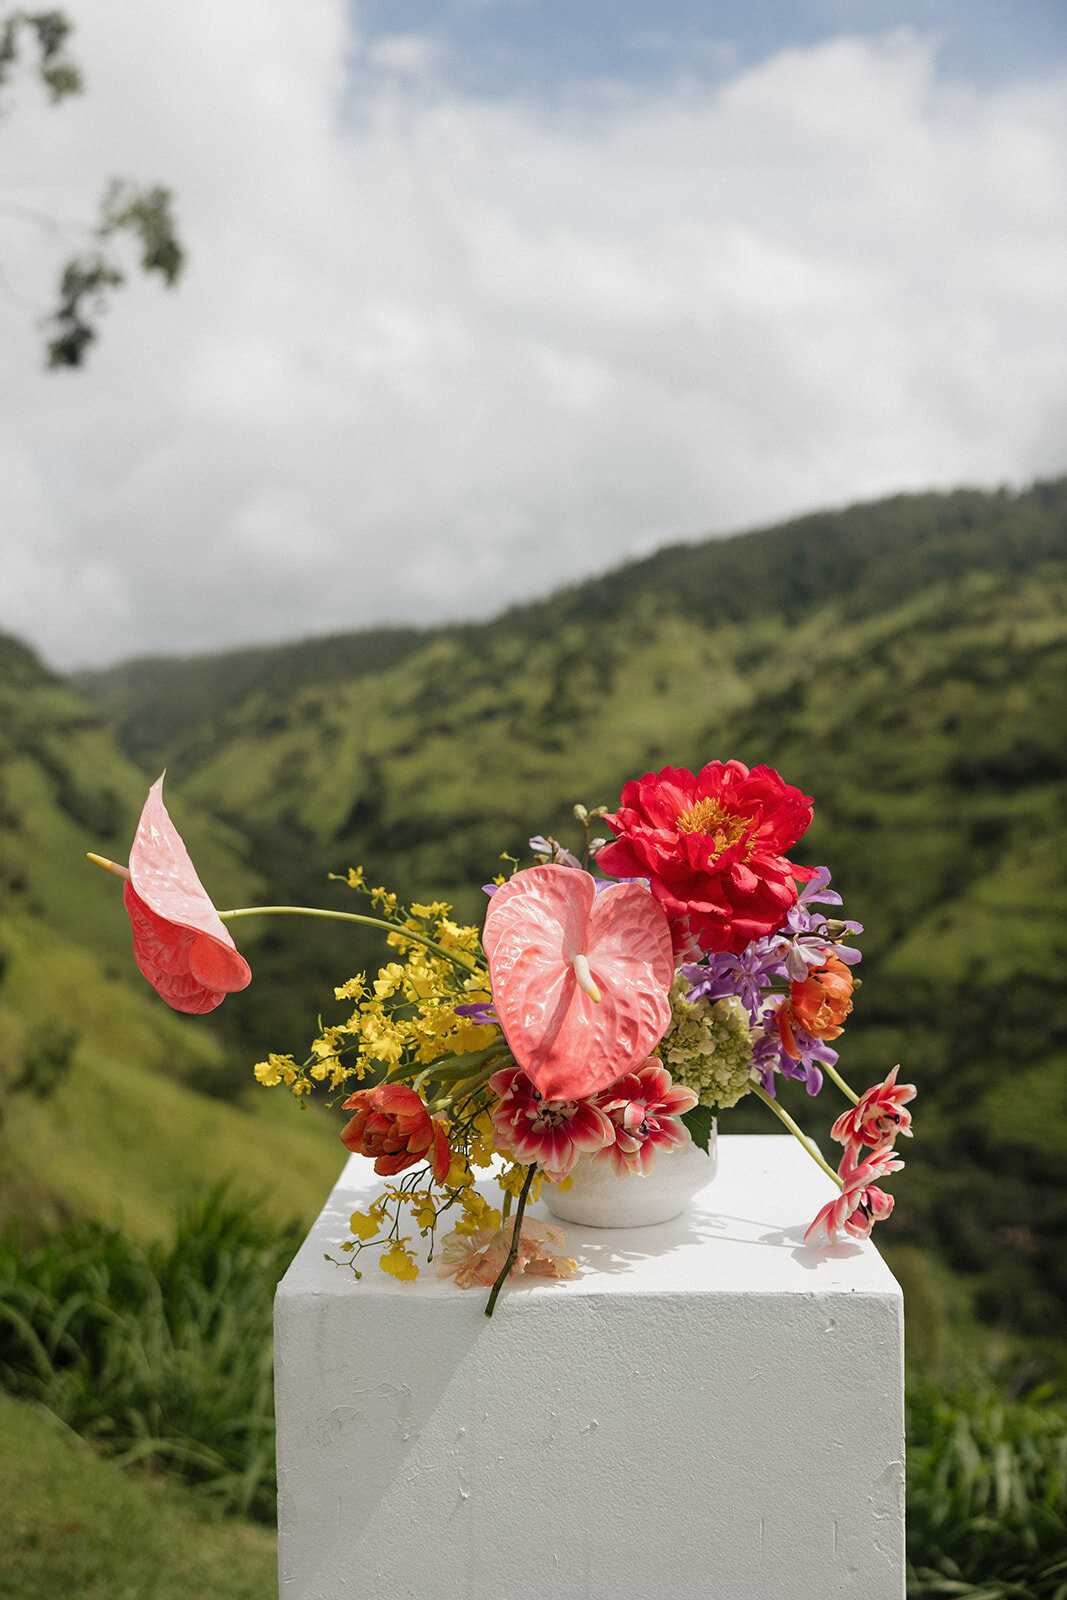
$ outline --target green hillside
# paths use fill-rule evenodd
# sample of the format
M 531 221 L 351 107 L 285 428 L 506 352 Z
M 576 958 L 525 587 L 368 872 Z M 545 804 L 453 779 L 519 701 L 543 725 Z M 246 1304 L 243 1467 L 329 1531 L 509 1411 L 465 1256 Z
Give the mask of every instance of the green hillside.
M 263 1195 L 276 1216 L 313 1215 L 340 1162 L 317 1114 L 295 1125 L 263 1096 L 249 1096 L 247 1105 L 223 1104 L 212 1091 L 228 1080 L 226 1043 L 209 1021 L 180 1017 L 160 1005 L 133 966 L 119 883 L 85 862 L 89 847 L 124 857 L 144 796 L 143 776 L 119 753 L 99 714 L 50 673 L 19 642 L 0 637 L 0 1222 L 15 1216 L 35 1228 L 79 1213 L 122 1219 L 137 1236 L 149 1237 L 170 1225 L 173 1209 L 230 1173 L 245 1192 Z M 225 827 L 179 804 L 182 823 L 205 878 L 225 898 L 255 894 L 259 879 L 241 860 L 241 841 Z
M 213 685 L 206 710 L 180 691 L 193 667 L 160 663 L 152 678 L 122 670 L 81 681 L 124 731 L 126 753 L 154 776 L 166 748 L 172 793 L 247 839 L 272 899 L 346 902 L 325 874 L 357 862 L 404 893 L 450 897 L 472 918 L 502 849 L 523 857 L 530 832 L 565 831 L 572 801 L 613 802 L 625 778 L 668 763 L 696 767 L 717 756 L 768 762 L 816 798 L 816 819 L 798 857 L 831 866 L 849 913 L 866 923 L 864 981 L 841 1060 L 851 1078 L 870 1081 L 900 1059 L 923 1096 L 891 1239 L 941 1253 L 987 1320 L 1035 1338 L 1056 1339 L 1067 1304 L 1063 1173 L 1067 1146 L 1065 751 L 1062 726 L 1067 658 L 1067 480 L 1017 493 L 903 496 L 732 539 L 676 547 L 486 624 L 402 635 L 390 661 L 341 640 L 252 655 L 201 659 L 194 670 Z M 333 984 L 380 953 L 375 944 L 329 927 L 299 934 L 273 926 L 253 953 L 257 984 L 218 1013 L 236 1060 L 266 1047 L 301 1050 Z M 826 1110 L 804 1107 L 811 1129 L 824 1133 Z
M 276 1542 L 273 1533 L 252 1524 L 209 1520 L 191 1495 L 159 1479 L 150 1481 L 106 1461 L 48 1412 L 0 1393 L 0 1495 L 6 1511 L 0 1528 L 0 1600 L 54 1600 L 60 1595 L 111 1600 L 149 1596 L 154 1600 L 269 1600 L 277 1594 Z

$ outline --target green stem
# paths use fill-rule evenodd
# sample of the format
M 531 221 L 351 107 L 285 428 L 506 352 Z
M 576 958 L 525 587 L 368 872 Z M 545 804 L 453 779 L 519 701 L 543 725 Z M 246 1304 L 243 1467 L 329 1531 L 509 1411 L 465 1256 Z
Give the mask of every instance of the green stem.
M 535 1162 L 529 1166 L 519 1198 L 512 1231 L 511 1245 L 502 1269 L 494 1283 L 485 1311 L 487 1318 L 492 1316 L 498 1295 L 516 1259 L 520 1240 L 520 1230 L 527 1198 L 537 1166 Z
M 504 1058 L 500 1057 L 496 1060 L 491 1062 L 479 1073 L 454 1085 L 442 1094 L 435 1097 L 427 1108 L 431 1113 L 446 1109 L 450 1106 L 458 1106 L 466 1101 L 487 1083 L 498 1067 L 499 1061 Z M 418 1087 L 418 1080 L 413 1087 Z
M 793 1119 L 759 1084 L 753 1083 L 752 1090 L 774 1113 L 783 1123 L 817 1164 L 835 1183 L 839 1188 L 843 1187 L 842 1180 L 833 1170 Z
M 492 1043 L 478 1051 L 454 1056 L 444 1056 L 426 1066 L 412 1081 L 412 1086 L 417 1090 L 429 1079 L 443 1084 L 452 1080 L 457 1087 L 464 1080 L 480 1073 L 487 1062 L 493 1061 L 507 1051 L 501 1037 L 497 1037 Z M 400 1064 L 386 1075 L 386 1081 L 393 1081 L 411 1070 L 411 1065 Z
M 823 1061 L 821 1065 L 823 1070 L 828 1074 L 846 1097 L 851 1100 L 854 1105 L 858 1105 L 860 1099 L 849 1086 L 841 1076 L 829 1062 Z
M 218 912 L 220 920 L 226 921 L 250 915 L 299 915 L 347 921 L 384 930 L 389 933 L 395 933 L 407 940 L 420 944 L 469 972 L 476 971 L 476 964 L 470 957 L 448 949 L 426 935 L 386 920 L 332 909 L 291 906 L 257 906 Z

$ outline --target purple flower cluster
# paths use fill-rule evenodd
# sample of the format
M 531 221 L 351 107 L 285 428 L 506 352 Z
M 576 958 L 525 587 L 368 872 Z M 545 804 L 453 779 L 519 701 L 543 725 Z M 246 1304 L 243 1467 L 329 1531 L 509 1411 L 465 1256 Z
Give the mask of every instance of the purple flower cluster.
M 819 867 L 777 930 L 750 943 L 740 954 L 729 952 L 710 954 L 702 962 L 684 965 L 681 971 L 691 986 L 688 997 L 714 1000 L 736 996 L 747 1009 L 753 1041 L 753 1065 L 766 1092 L 774 1096 L 775 1074 L 803 1079 L 809 1094 L 817 1094 L 824 1078 L 817 1062 L 836 1064 L 837 1054 L 825 1041 L 815 1039 L 793 1021 L 792 1031 L 801 1055 L 794 1060 L 784 1048 L 776 1014 L 788 997 L 788 984 L 803 982 L 812 970 L 821 967 L 833 955 L 850 967 L 862 959 L 859 950 L 837 942 L 845 933 L 860 934 L 863 926 L 855 922 L 832 922 L 811 907 L 817 905 L 841 906 L 841 895 L 828 888 L 831 875 L 827 868 Z

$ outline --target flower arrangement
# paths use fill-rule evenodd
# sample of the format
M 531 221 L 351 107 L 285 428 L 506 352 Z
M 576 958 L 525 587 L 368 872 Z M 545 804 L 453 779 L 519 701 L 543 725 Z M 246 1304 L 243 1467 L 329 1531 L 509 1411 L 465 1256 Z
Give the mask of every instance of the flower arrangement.
M 319 915 L 380 927 L 393 956 L 372 979 L 362 972 L 334 990 L 352 1008 L 346 1021 L 322 1026 L 304 1062 L 274 1053 L 254 1068 L 258 1082 L 306 1096 L 323 1084 L 351 1115 L 340 1136 L 346 1148 L 373 1161 L 383 1189 L 366 1211 L 353 1213 L 345 1253 L 358 1278 L 364 1251 L 377 1250 L 380 1269 L 403 1281 L 418 1276 L 414 1234 L 424 1237 L 435 1272 L 463 1287 L 489 1287 L 488 1314 L 508 1276 L 570 1277 L 577 1269 L 560 1228 L 526 1214 L 545 1181 L 566 1186 L 581 1158 L 639 1177 L 691 1141 L 706 1148 L 713 1117 L 752 1093 L 774 1112 L 839 1188 L 804 1237 L 865 1236 L 894 1206 L 878 1183 L 901 1166 L 894 1140 L 911 1134 L 912 1086 L 897 1083 L 897 1069 L 858 1096 L 839 1073 L 834 1047 L 852 1006 L 859 925 L 823 911 L 842 905 L 826 868 L 798 865 L 786 856 L 810 825 L 813 801 L 768 768 L 714 760 L 697 773 L 669 767 L 625 784 L 617 810 L 573 808 L 585 836 L 578 855 L 546 836 L 530 839 L 535 861 L 489 883 L 483 928 L 459 925 L 444 902 L 403 906 L 353 868 L 343 881 L 371 902 L 367 912 L 258 906 L 217 913 L 162 802 L 162 777 L 150 788 L 126 867 L 91 857 L 122 877 L 138 968 L 166 1002 L 179 1011 L 204 1014 L 251 980 L 226 924 L 249 914 Z M 778 1079 L 799 1078 L 813 1097 L 829 1077 L 849 1104 L 830 1129 L 844 1153 L 835 1172 L 775 1098 Z M 476 1177 L 491 1172 L 502 1194 L 499 1207 L 485 1199 Z M 614 837 L 590 837 L 601 818 Z

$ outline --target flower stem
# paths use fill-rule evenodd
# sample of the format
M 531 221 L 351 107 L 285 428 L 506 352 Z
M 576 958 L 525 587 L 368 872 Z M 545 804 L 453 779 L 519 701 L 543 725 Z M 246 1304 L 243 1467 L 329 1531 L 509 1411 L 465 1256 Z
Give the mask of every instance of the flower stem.
M 487 1083 L 489 1079 L 497 1069 L 497 1061 L 491 1061 L 482 1071 L 465 1080 L 460 1081 L 428 1103 L 427 1110 L 432 1114 L 446 1109 L 468 1099 Z M 414 1081 L 412 1087 L 418 1089 L 423 1075 L 419 1079 Z
M 455 1056 L 443 1056 L 430 1063 L 411 1080 L 411 1086 L 417 1091 L 429 1080 L 444 1083 L 451 1081 L 458 1088 L 465 1080 L 481 1074 L 488 1062 L 494 1062 L 508 1052 L 502 1038 L 498 1037 L 489 1045 L 478 1051 Z M 384 1082 L 392 1082 L 409 1077 L 412 1069 L 411 1064 L 401 1062 L 387 1071 Z
M 491 1317 L 501 1288 L 509 1274 L 517 1256 L 520 1239 L 520 1231 L 526 1202 L 534 1175 L 537 1169 L 537 1164 L 533 1163 L 529 1166 L 519 1198 L 513 1225 L 511 1243 L 505 1262 L 493 1286 L 485 1311 L 486 1317 Z
M 855 1105 L 859 1104 L 859 1098 L 841 1076 L 829 1062 L 823 1061 L 821 1065 L 823 1069 L 832 1079 L 845 1096 Z
M 217 912 L 223 922 L 248 915 L 294 915 L 326 918 L 351 922 L 381 929 L 428 948 L 469 973 L 476 970 L 476 964 L 470 957 L 447 948 L 425 935 L 387 920 L 333 909 L 292 906 L 257 906 Z
M 774 1113 L 797 1139 L 814 1161 L 835 1183 L 839 1188 L 843 1187 L 841 1178 L 833 1170 L 793 1119 L 759 1084 L 753 1083 L 752 1090 Z

